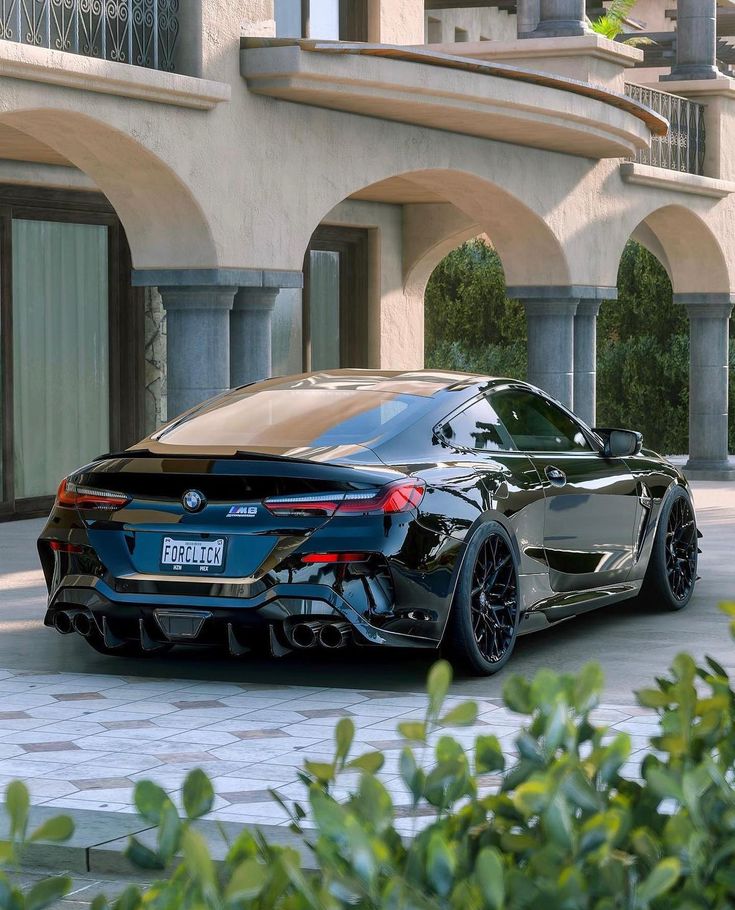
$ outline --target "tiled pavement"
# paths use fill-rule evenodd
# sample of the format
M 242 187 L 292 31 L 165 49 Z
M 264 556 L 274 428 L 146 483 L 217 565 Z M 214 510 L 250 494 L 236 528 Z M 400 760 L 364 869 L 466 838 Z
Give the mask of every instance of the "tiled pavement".
M 398 758 L 403 742 L 396 731 L 398 722 L 422 717 L 426 699 L 420 694 L 229 683 L 211 683 L 66 673 L 38 673 L 0 670 L 0 789 L 17 777 L 28 783 L 34 806 L 134 813 L 132 802 L 134 781 L 149 777 L 171 791 L 177 789 L 191 768 L 202 767 L 212 779 L 217 796 L 212 818 L 237 822 L 284 826 L 289 820 L 268 792 L 271 786 L 288 802 L 303 798 L 303 788 L 296 776 L 305 759 L 328 760 L 333 756 L 333 728 L 340 716 L 351 716 L 357 729 L 355 751 L 383 750 L 387 758 L 381 776 L 399 808 L 398 827 L 409 833 L 418 821 L 409 816 L 409 800 L 398 775 Z M 459 740 L 469 746 L 479 733 L 495 733 L 510 756 L 520 720 L 495 699 L 482 699 L 476 727 L 452 731 Z M 597 710 L 599 721 L 632 734 L 634 750 L 642 750 L 655 717 L 640 707 L 613 705 Z M 642 753 L 633 754 L 628 771 L 635 775 Z M 449 705 L 466 700 L 462 696 L 449 699 Z M 351 782 L 348 777 L 340 783 L 346 790 Z

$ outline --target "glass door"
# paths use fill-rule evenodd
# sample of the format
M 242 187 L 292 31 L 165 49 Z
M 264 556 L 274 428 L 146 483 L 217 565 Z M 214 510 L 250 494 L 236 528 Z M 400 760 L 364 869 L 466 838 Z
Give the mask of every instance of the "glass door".
M 368 367 L 368 270 L 367 266 L 368 232 L 360 229 L 331 227 L 321 227 L 314 234 L 308 249 L 304 264 L 305 281 L 303 307 L 304 367 L 308 371 L 352 367 Z

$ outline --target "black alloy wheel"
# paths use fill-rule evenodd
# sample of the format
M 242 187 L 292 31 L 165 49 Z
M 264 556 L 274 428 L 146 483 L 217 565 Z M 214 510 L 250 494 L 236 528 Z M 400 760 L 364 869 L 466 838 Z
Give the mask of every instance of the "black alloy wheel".
M 684 487 L 676 486 L 663 504 L 640 599 L 644 606 L 652 604 L 673 611 L 681 610 L 689 603 L 697 580 L 698 554 L 698 534 L 695 515 L 688 491 Z
M 488 522 L 477 531 L 470 542 L 461 572 L 456 595 L 445 638 L 445 644 L 453 659 L 475 675 L 489 675 L 501 669 L 510 657 L 516 640 L 519 616 L 518 572 L 511 539 L 503 527 L 496 522 Z
M 698 546 L 696 525 L 692 508 L 687 498 L 677 497 L 669 513 L 665 541 L 666 563 L 666 571 L 670 590 L 673 596 L 680 601 L 689 599 L 696 580 L 697 564 L 697 550 Z

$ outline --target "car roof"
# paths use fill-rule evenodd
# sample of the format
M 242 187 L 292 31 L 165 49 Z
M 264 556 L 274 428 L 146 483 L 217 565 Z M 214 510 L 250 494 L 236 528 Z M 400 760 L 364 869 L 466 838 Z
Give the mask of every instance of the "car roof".
M 394 370 L 346 369 L 336 369 L 271 378 L 247 387 L 252 390 L 325 389 L 336 391 L 355 391 L 366 390 L 391 394 L 412 395 L 422 397 L 433 397 L 444 391 L 463 391 L 474 387 L 501 380 L 497 377 L 454 371 L 426 370 L 404 371 Z

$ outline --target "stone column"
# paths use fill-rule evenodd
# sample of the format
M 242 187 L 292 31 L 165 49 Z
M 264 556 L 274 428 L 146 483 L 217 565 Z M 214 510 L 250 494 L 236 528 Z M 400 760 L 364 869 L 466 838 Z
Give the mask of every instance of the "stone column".
M 163 286 L 159 288 L 167 316 L 167 339 L 168 419 L 172 419 L 186 410 L 230 388 L 230 313 L 237 287 L 203 286 Z
M 528 381 L 545 391 L 569 408 L 573 408 L 574 376 L 574 318 L 579 302 L 579 298 L 522 299 L 527 319 L 528 353 Z
M 236 295 L 231 318 L 230 343 L 231 384 L 233 388 L 268 378 L 272 375 L 272 353 L 271 330 L 272 314 L 280 288 L 276 287 L 242 287 Z
M 536 29 L 539 23 L 540 13 L 540 0 L 518 0 L 517 5 L 517 34 L 519 38 L 529 37 L 532 32 Z
M 582 298 L 579 303 L 574 319 L 574 390 L 573 394 L 574 410 L 589 426 L 594 427 L 596 419 L 596 371 L 597 349 L 597 318 L 601 304 L 600 300 L 592 298 Z
M 677 9 L 676 52 L 676 62 L 671 71 L 670 75 L 661 77 L 662 81 L 681 80 L 696 80 L 717 78 L 718 72 L 716 61 L 716 0 L 678 0 Z
M 540 0 L 538 25 L 532 33 L 525 36 L 534 38 L 575 36 L 587 34 L 588 30 L 585 17 L 585 0 Z
M 696 295 L 676 294 L 674 301 L 687 307 L 690 330 L 689 424 L 689 459 L 686 467 L 694 469 L 719 469 L 728 467 L 728 380 L 729 358 L 729 321 L 733 306 L 733 298 L 727 294 L 706 294 Z

